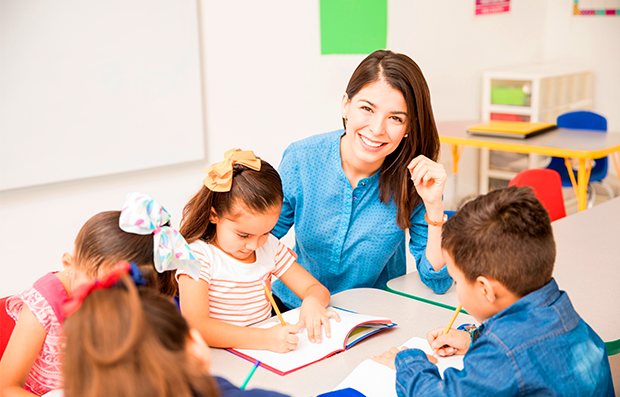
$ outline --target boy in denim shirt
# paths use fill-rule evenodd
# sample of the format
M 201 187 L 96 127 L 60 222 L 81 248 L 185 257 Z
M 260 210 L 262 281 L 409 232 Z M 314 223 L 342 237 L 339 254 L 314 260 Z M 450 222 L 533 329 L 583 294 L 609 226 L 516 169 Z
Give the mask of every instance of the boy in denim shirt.
M 421 350 L 392 348 L 374 360 L 396 369 L 396 388 L 398 396 L 481 395 L 513 396 L 546 395 L 579 396 L 613 396 L 614 392 L 605 344 L 600 338 L 576 313 L 567 294 L 559 289 L 552 275 L 556 251 L 549 215 L 529 187 L 515 187 L 495 190 L 468 203 L 443 225 L 442 249 L 450 275 L 454 278 L 458 297 L 464 309 L 483 324 L 477 329 L 466 331 L 453 329 L 443 337 L 443 326 L 431 331 L 426 335 L 433 349 L 439 348 L 438 355 L 465 354 L 463 370 L 447 369 L 442 380 L 436 367 Z

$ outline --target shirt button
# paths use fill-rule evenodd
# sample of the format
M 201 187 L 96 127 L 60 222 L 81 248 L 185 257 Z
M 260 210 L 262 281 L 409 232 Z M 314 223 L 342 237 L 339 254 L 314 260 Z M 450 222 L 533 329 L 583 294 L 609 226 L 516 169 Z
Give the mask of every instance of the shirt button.
M 357 200 L 357 197 L 355 196 L 353 196 L 353 200 Z

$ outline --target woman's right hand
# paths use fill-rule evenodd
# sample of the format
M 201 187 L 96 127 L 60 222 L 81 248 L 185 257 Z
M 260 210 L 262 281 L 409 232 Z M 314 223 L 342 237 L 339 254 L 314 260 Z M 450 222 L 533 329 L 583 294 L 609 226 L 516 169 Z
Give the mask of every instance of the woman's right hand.
M 460 355 L 464 355 L 470 347 L 471 342 L 471 338 L 469 333 L 465 331 L 455 329 L 451 329 L 445 336 L 443 334 L 445 327 L 439 327 L 430 331 L 426 334 L 427 340 L 430 346 L 433 350 L 437 350 L 437 354 L 444 357 L 456 354 Z
M 267 329 L 267 349 L 279 353 L 286 353 L 295 349 L 300 338 L 296 334 L 300 331 L 300 327 L 296 325 L 292 325 L 288 324 L 284 326 L 279 324 Z

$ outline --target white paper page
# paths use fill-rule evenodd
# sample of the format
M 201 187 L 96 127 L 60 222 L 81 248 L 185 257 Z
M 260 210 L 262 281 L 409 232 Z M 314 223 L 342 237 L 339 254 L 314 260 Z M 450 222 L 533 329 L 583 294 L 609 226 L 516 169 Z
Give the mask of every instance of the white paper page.
M 307 337 L 307 332 L 305 328 L 298 333 L 299 341 L 296 349 L 287 353 L 278 353 L 266 350 L 234 349 L 237 351 L 260 361 L 265 364 L 282 372 L 287 372 L 305 365 L 319 360 L 333 352 L 344 349 L 344 342 L 351 329 L 361 323 L 378 319 L 378 317 L 348 312 L 340 309 L 330 307 L 329 310 L 334 310 L 339 314 L 341 321 L 337 323 L 334 319 L 330 319 L 330 323 L 332 335 L 331 338 L 327 338 L 322 327 L 322 344 L 310 343 Z M 296 324 L 299 320 L 299 309 L 295 309 L 282 314 L 285 322 L 291 324 Z M 262 325 L 261 328 L 269 328 L 280 323 L 276 317 L 267 323 Z
M 368 397 L 396 397 L 395 383 L 396 379 L 396 371 L 383 365 L 369 359 L 364 361 L 343 380 L 335 389 L 353 388 Z M 447 368 L 451 367 L 459 369 L 463 369 L 463 355 L 448 357 L 439 357 L 437 366 L 441 375 Z M 430 347 L 425 339 L 417 337 L 413 337 L 400 347 L 406 346 L 410 348 L 417 348 L 422 350 L 428 354 L 432 354 Z

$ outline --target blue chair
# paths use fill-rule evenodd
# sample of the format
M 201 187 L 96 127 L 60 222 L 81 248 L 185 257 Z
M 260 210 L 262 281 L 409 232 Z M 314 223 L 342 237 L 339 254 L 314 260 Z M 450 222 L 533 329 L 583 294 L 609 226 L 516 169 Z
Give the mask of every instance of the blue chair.
M 607 133 L 607 122 L 606 118 L 596 113 L 589 111 L 574 111 L 560 115 L 557 119 L 557 126 L 561 128 L 592 130 L 600 131 L 603 133 Z M 588 188 L 588 208 L 592 207 L 595 197 L 595 191 L 591 188 L 590 183 L 599 183 L 606 191 L 610 198 L 614 197 L 613 189 L 606 183 L 602 180 L 606 177 L 608 170 L 608 159 L 606 157 L 595 160 L 591 170 Z M 572 185 L 568 171 L 566 167 L 564 158 L 552 157 L 550 164 L 545 168 L 557 171 L 560 175 L 563 187 L 572 187 Z M 577 170 L 573 169 L 574 174 L 577 175 Z

